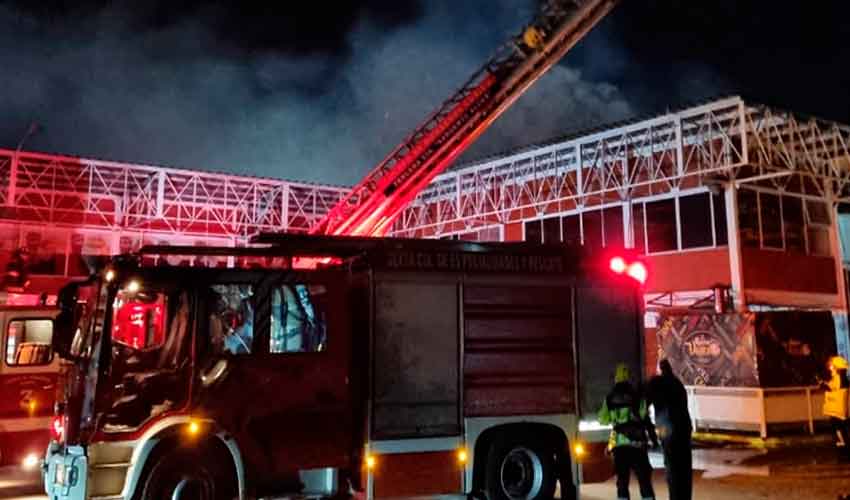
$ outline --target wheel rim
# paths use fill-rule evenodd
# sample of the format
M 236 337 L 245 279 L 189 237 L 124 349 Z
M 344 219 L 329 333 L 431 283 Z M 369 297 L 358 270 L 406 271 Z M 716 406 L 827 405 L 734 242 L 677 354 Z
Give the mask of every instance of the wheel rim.
M 505 495 L 511 499 L 520 500 L 536 498 L 542 490 L 543 480 L 543 464 L 538 454 L 528 448 L 516 447 L 509 452 L 503 460 L 500 469 L 500 480 L 502 489 Z
M 210 483 L 201 477 L 184 476 L 177 482 L 172 491 L 170 498 L 172 500 L 211 500 L 212 498 Z

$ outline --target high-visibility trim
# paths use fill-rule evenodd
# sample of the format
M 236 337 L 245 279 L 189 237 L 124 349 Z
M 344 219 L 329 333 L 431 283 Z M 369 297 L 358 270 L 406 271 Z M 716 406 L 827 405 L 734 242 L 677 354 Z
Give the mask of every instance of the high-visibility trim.
M 48 434 L 51 418 L 52 417 L 38 417 L 34 418 L 24 417 L 19 418 L 5 419 L 0 419 L 0 434 L 5 433 L 36 431 L 41 430 Z
M 462 446 L 463 442 L 461 435 L 456 437 L 434 438 L 373 441 L 368 445 L 372 453 L 379 454 L 392 454 L 411 453 L 441 451 L 452 451 L 456 450 Z

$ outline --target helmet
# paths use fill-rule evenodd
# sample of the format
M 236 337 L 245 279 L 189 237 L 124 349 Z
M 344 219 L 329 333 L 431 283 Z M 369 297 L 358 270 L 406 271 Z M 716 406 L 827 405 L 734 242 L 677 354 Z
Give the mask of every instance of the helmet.
M 834 356 L 830 358 L 829 363 L 830 367 L 837 369 L 848 369 L 848 361 L 841 356 Z
M 628 381 L 630 378 L 630 370 L 627 364 L 623 363 L 619 363 L 616 367 L 615 374 L 615 381 L 616 383 Z

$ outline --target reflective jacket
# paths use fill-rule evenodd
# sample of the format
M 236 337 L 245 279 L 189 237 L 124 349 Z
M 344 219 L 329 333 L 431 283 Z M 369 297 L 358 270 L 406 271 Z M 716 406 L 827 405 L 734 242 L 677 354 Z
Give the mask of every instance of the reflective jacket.
M 616 384 L 612 390 L 607 396 L 598 414 L 598 419 L 601 424 L 613 426 L 609 439 L 608 448 L 611 449 L 622 446 L 644 447 L 648 442 L 647 432 L 655 443 L 654 430 L 648 418 L 647 401 L 641 397 L 629 382 L 621 382 Z
M 840 373 L 834 373 L 828 383 L 828 389 L 824 397 L 823 410 L 823 414 L 828 417 L 833 417 L 841 419 L 848 419 L 848 384 L 846 377 L 842 377 Z

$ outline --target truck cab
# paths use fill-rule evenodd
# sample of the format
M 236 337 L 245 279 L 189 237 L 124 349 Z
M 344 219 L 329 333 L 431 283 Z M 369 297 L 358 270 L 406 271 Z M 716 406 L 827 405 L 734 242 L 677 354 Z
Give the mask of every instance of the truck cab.
M 491 498 L 540 499 L 550 497 L 559 481 L 566 497 L 575 496 L 581 475 L 574 444 L 579 444 L 582 415 L 593 415 L 609 386 L 608 357 L 627 362 L 639 373 L 641 346 L 638 283 L 574 249 L 511 244 L 485 245 L 460 242 L 289 236 L 249 249 L 144 248 L 141 254 L 239 253 L 235 260 L 260 264 L 235 268 L 144 266 L 145 255 L 117 258 L 87 282 L 71 284 L 60 292 L 54 348 L 71 363 L 44 468 L 45 489 L 51 499 L 253 498 L 270 495 L 345 496 L 359 490 L 368 498 L 451 493 L 486 494 Z

